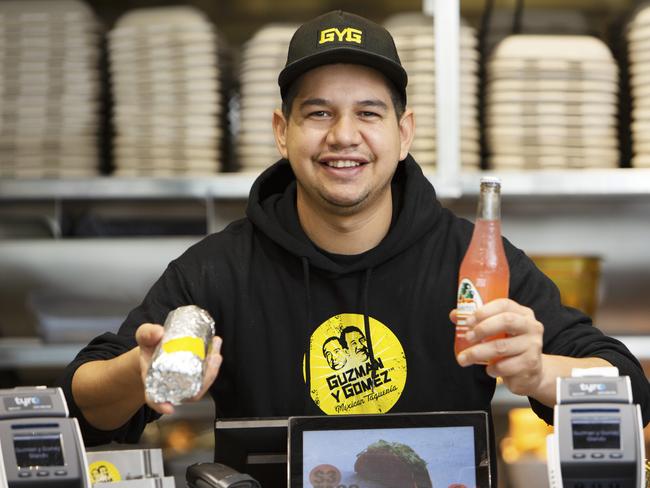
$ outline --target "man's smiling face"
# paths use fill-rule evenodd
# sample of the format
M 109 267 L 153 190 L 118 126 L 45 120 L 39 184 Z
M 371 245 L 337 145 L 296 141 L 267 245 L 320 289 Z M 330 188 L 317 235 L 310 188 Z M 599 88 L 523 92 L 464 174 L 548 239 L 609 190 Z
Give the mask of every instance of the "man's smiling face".
M 279 148 L 283 156 L 289 160 L 297 179 L 299 195 L 307 204 L 330 213 L 349 215 L 376 205 L 384 198 L 390 197 L 390 183 L 398 162 L 407 155 L 410 138 L 409 129 L 403 130 L 403 119 L 397 120 L 387 79 L 373 68 L 352 64 L 331 64 L 310 70 L 298 80 L 299 86 L 288 120 L 276 113 L 275 121 Z

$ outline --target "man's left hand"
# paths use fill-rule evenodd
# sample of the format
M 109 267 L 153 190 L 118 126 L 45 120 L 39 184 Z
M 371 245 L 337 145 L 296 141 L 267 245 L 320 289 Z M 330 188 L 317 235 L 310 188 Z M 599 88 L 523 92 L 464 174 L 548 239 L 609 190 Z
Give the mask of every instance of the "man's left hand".
M 542 364 L 542 350 L 544 326 L 536 319 L 533 311 L 509 299 L 497 299 L 486 304 L 480 308 L 466 321 L 470 329 L 465 337 L 473 344 L 456 357 L 460 365 L 465 366 L 487 362 L 486 373 L 493 377 L 501 377 L 509 390 L 518 395 L 531 395 L 538 390 L 543 377 Z M 485 342 L 481 342 L 486 338 L 505 333 L 507 337 Z M 452 322 L 456 323 L 456 309 L 450 315 Z

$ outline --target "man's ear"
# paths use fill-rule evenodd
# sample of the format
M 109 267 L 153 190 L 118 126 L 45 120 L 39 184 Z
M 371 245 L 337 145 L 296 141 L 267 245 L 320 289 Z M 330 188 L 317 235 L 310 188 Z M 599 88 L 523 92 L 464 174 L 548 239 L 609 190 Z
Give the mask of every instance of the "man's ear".
M 410 149 L 413 140 L 415 128 L 415 119 L 413 111 L 407 107 L 399 122 L 400 140 L 400 160 L 405 159 Z
M 280 109 L 275 109 L 273 113 L 272 125 L 275 139 L 276 145 L 279 151 L 283 158 L 288 159 L 287 144 L 287 130 L 288 122 L 284 115 Z

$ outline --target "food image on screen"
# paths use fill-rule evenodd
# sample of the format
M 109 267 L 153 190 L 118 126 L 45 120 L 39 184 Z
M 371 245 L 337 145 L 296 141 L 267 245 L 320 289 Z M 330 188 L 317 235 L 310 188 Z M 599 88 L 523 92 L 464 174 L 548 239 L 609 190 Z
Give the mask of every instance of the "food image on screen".
M 325 488 L 322 483 L 334 481 L 325 471 L 324 466 L 335 467 L 340 476 L 340 481 L 326 488 L 413 488 L 425 487 L 446 488 L 455 484 L 455 488 L 483 486 L 477 483 L 474 429 L 468 425 L 448 427 L 414 427 L 378 429 L 338 429 L 303 432 L 302 467 L 302 486 L 306 488 Z
M 360 477 L 380 483 L 388 488 L 432 488 L 432 484 L 425 462 L 412 448 L 405 444 L 397 442 L 387 442 L 382 439 L 368 446 L 365 450 L 358 454 L 354 467 L 355 471 Z

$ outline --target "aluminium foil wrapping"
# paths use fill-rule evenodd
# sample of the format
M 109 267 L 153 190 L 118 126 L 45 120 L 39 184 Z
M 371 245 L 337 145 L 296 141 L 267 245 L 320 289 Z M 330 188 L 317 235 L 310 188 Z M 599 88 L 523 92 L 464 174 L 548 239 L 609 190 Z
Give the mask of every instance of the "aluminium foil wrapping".
M 214 321 L 208 312 L 194 305 L 190 305 L 177 308 L 169 313 L 164 324 L 164 336 L 154 352 L 151 364 L 145 379 L 145 387 L 147 395 L 152 401 L 158 403 L 169 402 L 175 405 L 198 394 L 201 388 L 205 371 L 205 361 L 209 353 L 214 335 Z

